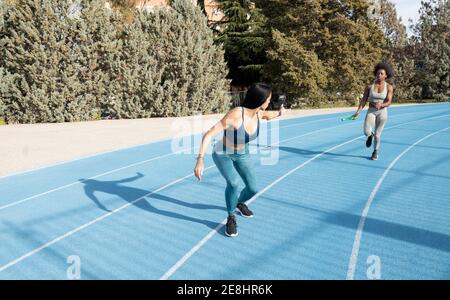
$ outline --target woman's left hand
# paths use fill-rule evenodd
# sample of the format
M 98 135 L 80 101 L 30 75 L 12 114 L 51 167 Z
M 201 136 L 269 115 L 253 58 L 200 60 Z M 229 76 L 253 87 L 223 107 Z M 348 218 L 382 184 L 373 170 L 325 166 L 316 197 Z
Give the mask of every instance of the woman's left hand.
M 196 176 L 199 181 L 201 181 L 203 174 L 204 169 L 204 165 L 203 158 L 198 158 L 194 171 L 194 175 Z

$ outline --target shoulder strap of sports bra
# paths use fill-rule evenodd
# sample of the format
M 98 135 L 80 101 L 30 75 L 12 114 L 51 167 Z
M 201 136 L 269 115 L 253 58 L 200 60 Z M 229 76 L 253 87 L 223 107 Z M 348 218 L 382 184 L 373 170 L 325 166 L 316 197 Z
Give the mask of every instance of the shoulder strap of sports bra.
M 259 137 L 260 124 L 259 113 L 257 113 L 258 124 L 257 125 L 257 134 Z

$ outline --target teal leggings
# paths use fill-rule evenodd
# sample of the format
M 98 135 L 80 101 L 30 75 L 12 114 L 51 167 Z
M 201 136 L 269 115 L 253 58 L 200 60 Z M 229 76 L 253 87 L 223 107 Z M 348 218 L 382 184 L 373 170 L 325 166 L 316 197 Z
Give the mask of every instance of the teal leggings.
M 212 155 L 212 157 L 218 169 L 226 181 L 225 197 L 228 214 L 232 215 L 238 203 L 242 203 L 253 197 L 257 192 L 255 176 L 253 175 L 252 164 L 248 151 L 248 147 L 245 147 L 245 150 L 238 153 L 231 153 L 215 150 Z M 245 184 L 245 188 L 239 193 L 239 178 L 242 178 Z M 221 148 L 223 143 L 219 142 L 218 148 Z

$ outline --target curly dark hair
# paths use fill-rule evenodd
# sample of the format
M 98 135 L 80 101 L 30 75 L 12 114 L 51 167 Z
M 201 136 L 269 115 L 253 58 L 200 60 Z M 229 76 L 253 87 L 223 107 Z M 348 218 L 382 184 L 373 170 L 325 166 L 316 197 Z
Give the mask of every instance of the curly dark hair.
M 381 62 L 376 65 L 374 69 L 374 76 L 376 76 L 378 71 L 382 69 L 386 71 L 387 77 L 388 78 L 390 78 L 394 76 L 394 72 L 392 68 L 389 64 L 385 62 Z

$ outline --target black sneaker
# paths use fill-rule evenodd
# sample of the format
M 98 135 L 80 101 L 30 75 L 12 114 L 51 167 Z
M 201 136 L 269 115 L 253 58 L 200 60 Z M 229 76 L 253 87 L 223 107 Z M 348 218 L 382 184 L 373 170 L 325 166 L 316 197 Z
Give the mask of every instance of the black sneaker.
M 237 209 L 242 216 L 248 218 L 252 218 L 254 215 L 252 211 L 250 210 L 249 209 L 247 205 L 243 203 L 238 203 L 237 208 Z
M 376 150 L 375 149 L 372 155 L 372 160 L 376 160 L 374 161 L 378 160 L 378 151 Z
M 238 235 L 236 220 L 234 215 L 230 215 L 232 216 L 228 216 L 225 232 L 226 235 L 230 237 L 234 237 Z
M 369 148 L 371 147 L 373 138 L 373 134 L 372 134 L 367 138 L 366 143 L 366 147 Z

